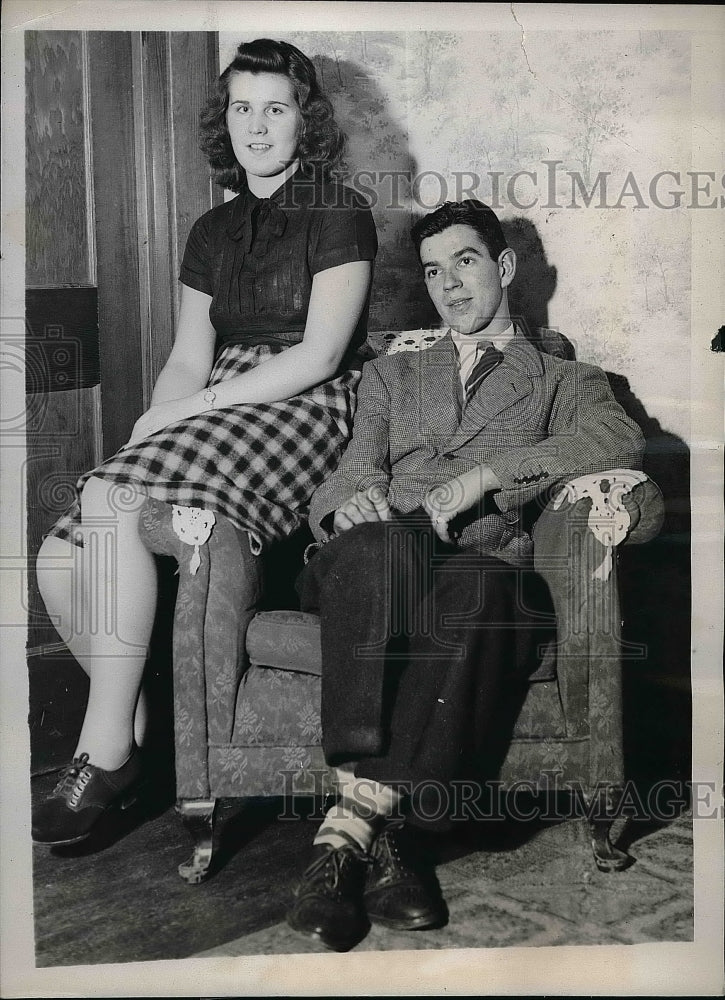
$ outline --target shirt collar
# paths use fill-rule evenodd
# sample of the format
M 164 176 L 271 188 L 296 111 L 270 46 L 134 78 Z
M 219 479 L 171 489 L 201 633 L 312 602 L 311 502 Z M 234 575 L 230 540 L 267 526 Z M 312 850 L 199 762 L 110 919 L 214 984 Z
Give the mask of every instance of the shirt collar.
M 492 344 L 498 350 L 503 351 L 504 347 L 512 340 L 516 333 L 515 327 L 512 321 L 505 330 L 498 334 L 493 336 L 490 335 L 486 336 L 484 330 L 479 334 L 462 334 L 452 329 L 449 330 L 453 342 L 460 357 L 462 352 L 468 354 L 466 347 L 472 345 L 485 349 L 488 344 Z

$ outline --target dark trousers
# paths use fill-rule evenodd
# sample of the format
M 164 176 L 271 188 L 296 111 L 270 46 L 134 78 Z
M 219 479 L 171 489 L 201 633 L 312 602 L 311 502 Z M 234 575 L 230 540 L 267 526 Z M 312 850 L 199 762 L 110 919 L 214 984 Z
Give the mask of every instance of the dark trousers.
M 359 524 L 323 546 L 312 558 L 298 581 L 302 608 L 321 616 L 323 749 L 329 765 L 356 761 L 355 775 L 409 789 L 422 782 L 447 782 L 457 774 L 463 761 L 483 754 L 487 740 L 496 730 L 502 698 L 525 689 L 526 677 L 535 663 L 535 648 L 524 579 L 533 575 L 488 556 L 440 542 L 423 512 L 394 516 L 393 521 Z

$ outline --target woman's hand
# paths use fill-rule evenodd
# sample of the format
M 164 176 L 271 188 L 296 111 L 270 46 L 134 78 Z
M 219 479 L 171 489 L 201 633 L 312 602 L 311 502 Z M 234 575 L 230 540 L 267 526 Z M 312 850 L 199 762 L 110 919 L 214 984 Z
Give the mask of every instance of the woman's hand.
M 423 506 L 430 519 L 436 533 L 441 540 L 450 543 L 449 523 L 458 515 L 468 510 L 479 502 L 487 492 L 500 488 L 501 484 L 494 472 L 488 465 L 484 464 L 468 471 L 429 491 L 424 501 Z
M 154 404 L 136 421 L 128 443 L 134 443 L 173 423 L 203 411 L 199 404 L 199 394 Z

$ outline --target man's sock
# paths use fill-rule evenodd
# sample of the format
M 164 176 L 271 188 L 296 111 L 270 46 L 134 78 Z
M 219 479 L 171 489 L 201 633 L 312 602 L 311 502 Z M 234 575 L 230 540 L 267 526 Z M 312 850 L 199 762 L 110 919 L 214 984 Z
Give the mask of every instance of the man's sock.
M 314 839 L 315 846 L 323 844 L 338 848 L 354 842 L 367 854 L 383 822 L 395 811 L 401 796 L 394 788 L 363 778 L 356 778 L 352 772 L 337 768 L 338 789 L 342 799 L 328 811 Z

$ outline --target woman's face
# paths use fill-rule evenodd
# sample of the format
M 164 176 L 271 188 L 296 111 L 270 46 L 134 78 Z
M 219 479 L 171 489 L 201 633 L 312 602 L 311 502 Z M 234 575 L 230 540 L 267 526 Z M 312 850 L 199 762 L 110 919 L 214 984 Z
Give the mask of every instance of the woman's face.
M 235 157 L 247 174 L 262 177 L 270 177 L 282 172 L 296 158 L 298 137 L 302 121 L 302 116 L 296 101 L 290 80 L 282 74 L 237 72 L 230 78 L 227 123 Z

